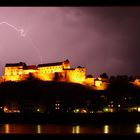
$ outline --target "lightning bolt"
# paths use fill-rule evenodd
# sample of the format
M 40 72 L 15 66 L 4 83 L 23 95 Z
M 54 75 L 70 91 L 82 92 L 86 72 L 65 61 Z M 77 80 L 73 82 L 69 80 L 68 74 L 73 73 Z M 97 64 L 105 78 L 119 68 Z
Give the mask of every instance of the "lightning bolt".
M 12 25 L 6 22 L 0 22 L 0 25 L 5 24 L 12 28 L 18 32 L 20 32 L 20 35 L 24 37 L 25 37 L 26 34 L 25 33 L 23 29 L 19 29 Z
M 15 26 L 4 21 L 2 22 L 0 22 L 0 25 L 6 24 L 7 25 L 15 30 L 19 33 L 20 33 L 20 36 L 23 37 L 27 37 L 28 40 L 32 46 L 36 51 L 37 52 L 41 63 L 42 63 L 42 56 L 39 50 L 34 43 L 32 39 L 28 36 L 26 34 L 24 30 L 25 29 L 19 29 Z

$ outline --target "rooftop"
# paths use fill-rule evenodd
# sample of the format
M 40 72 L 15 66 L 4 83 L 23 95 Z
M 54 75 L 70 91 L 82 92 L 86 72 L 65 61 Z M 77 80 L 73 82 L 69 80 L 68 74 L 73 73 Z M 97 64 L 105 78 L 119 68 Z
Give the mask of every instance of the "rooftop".
M 49 63 L 43 64 L 39 64 L 38 67 L 53 66 L 63 65 L 62 64 L 64 63 L 62 62 L 57 62 L 53 63 Z
M 20 63 L 9 63 L 5 65 L 5 67 L 18 66 L 26 66 L 26 63 L 22 62 L 18 62 Z

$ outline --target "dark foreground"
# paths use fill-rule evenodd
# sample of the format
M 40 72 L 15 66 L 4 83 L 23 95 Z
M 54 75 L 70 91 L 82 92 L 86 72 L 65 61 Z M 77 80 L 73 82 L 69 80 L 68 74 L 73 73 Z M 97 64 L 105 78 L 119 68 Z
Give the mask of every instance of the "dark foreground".
M 26 113 L 22 114 L 14 113 L 10 113 L 0 114 L 0 122 L 3 123 L 41 123 L 39 124 L 43 123 L 66 124 L 106 124 L 123 123 L 140 123 L 140 113 L 138 112 L 119 112 L 117 113 L 103 113 L 83 114 L 79 114 L 57 113 L 50 114 L 32 113 Z
M 122 135 L 106 134 L 94 135 L 78 134 L 65 135 L 57 134 L 54 135 L 50 134 L 45 135 L 41 134 L 2 134 L 1 133 L 0 138 L 5 139 L 27 139 L 25 140 L 32 139 L 48 139 L 46 140 L 51 139 L 51 140 L 53 139 L 57 139 L 57 140 L 59 139 L 64 140 L 62 139 L 68 140 L 83 139 L 81 140 L 85 139 L 83 140 L 88 139 L 109 139 L 107 140 L 118 139 L 124 138 L 127 139 L 125 138 L 133 139 L 131 138 L 136 139 L 140 138 L 140 135 L 138 134 L 132 134 L 128 135 L 130 134 L 126 135 L 128 134 Z
M 137 124 L 140 123 L 140 113 L 136 112 L 131 113 L 125 112 L 120 112 L 116 113 L 108 113 L 88 114 L 41 114 L 15 114 L 1 114 L 0 117 L 0 122 L 4 124 L 20 123 L 20 124 L 24 123 L 29 124 L 29 123 L 34 124 L 50 124 L 70 124 L 75 125 L 87 124 L 92 125 L 97 124 L 95 125 L 104 124 L 119 124 L 117 123 L 124 124 L 129 124 L 133 123 Z M 106 134 L 94 134 L 96 133 L 90 134 L 81 134 L 83 133 L 75 134 L 60 134 L 52 133 L 54 134 L 45 133 L 47 134 L 42 133 L 38 134 L 27 134 L 17 133 L 19 134 L 7 133 L 1 133 L 0 136 L 1 139 L 27 139 L 25 140 L 32 139 L 57 139 L 55 140 L 61 139 L 59 140 L 65 139 L 67 140 L 72 139 L 70 140 L 79 139 L 122 139 L 120 138 L 128 139 L 126 138 L 133 139 L 139 139 L 140 137 L 140 133 L 138 134 L 135 133 L 135 134 L 126 133 L 122 134 L 123 133 L 113 134 L 108 133 Z

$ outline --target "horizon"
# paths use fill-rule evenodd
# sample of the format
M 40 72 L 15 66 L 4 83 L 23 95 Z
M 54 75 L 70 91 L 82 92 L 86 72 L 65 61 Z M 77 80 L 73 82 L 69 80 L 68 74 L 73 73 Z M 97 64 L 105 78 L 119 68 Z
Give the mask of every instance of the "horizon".
M 96 7 L 91 7 L 0 7 L 0 74 L 1 77 L 4 73 L 4 68 L 6 63 L 13 63 L 24 62 L 29 65 L 33 64 L 48 63 L 60 61 L 67 59 L 70 59 L 72 69 L 78 66 L 86 67 L 87 71 L 87 75 L 91 74 L 93 77 L 97 77 L 103 73 L 107 73 L 108 77 L 112 76 L 122 75 L 135 76 L 139 75 L 140 68 L 139 61 L 139 57 L 140 44 L 139 35 L 140 31 L 139 27 L 140 19 L 140 7 L 127 7 L 123 6 L 117 7 Z

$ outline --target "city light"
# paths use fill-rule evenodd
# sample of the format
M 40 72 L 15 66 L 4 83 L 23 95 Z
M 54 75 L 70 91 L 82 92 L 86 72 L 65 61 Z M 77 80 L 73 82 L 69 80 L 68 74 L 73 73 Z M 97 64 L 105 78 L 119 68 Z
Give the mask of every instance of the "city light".
M 75 113 L 79 113 L 80 110 L 79 109 L 75 109 L 74 112 Z
M 140 112 L 140 107 L 138 107 L 138 112 Z
M 6 107 L 4 107 L 4 112 L 7 113 L 8 112 L 8 108 Z
M 102 109 L 105 111 L 103 112 L 108 112 L 109 110 L 110 109 L 106 107 Z

